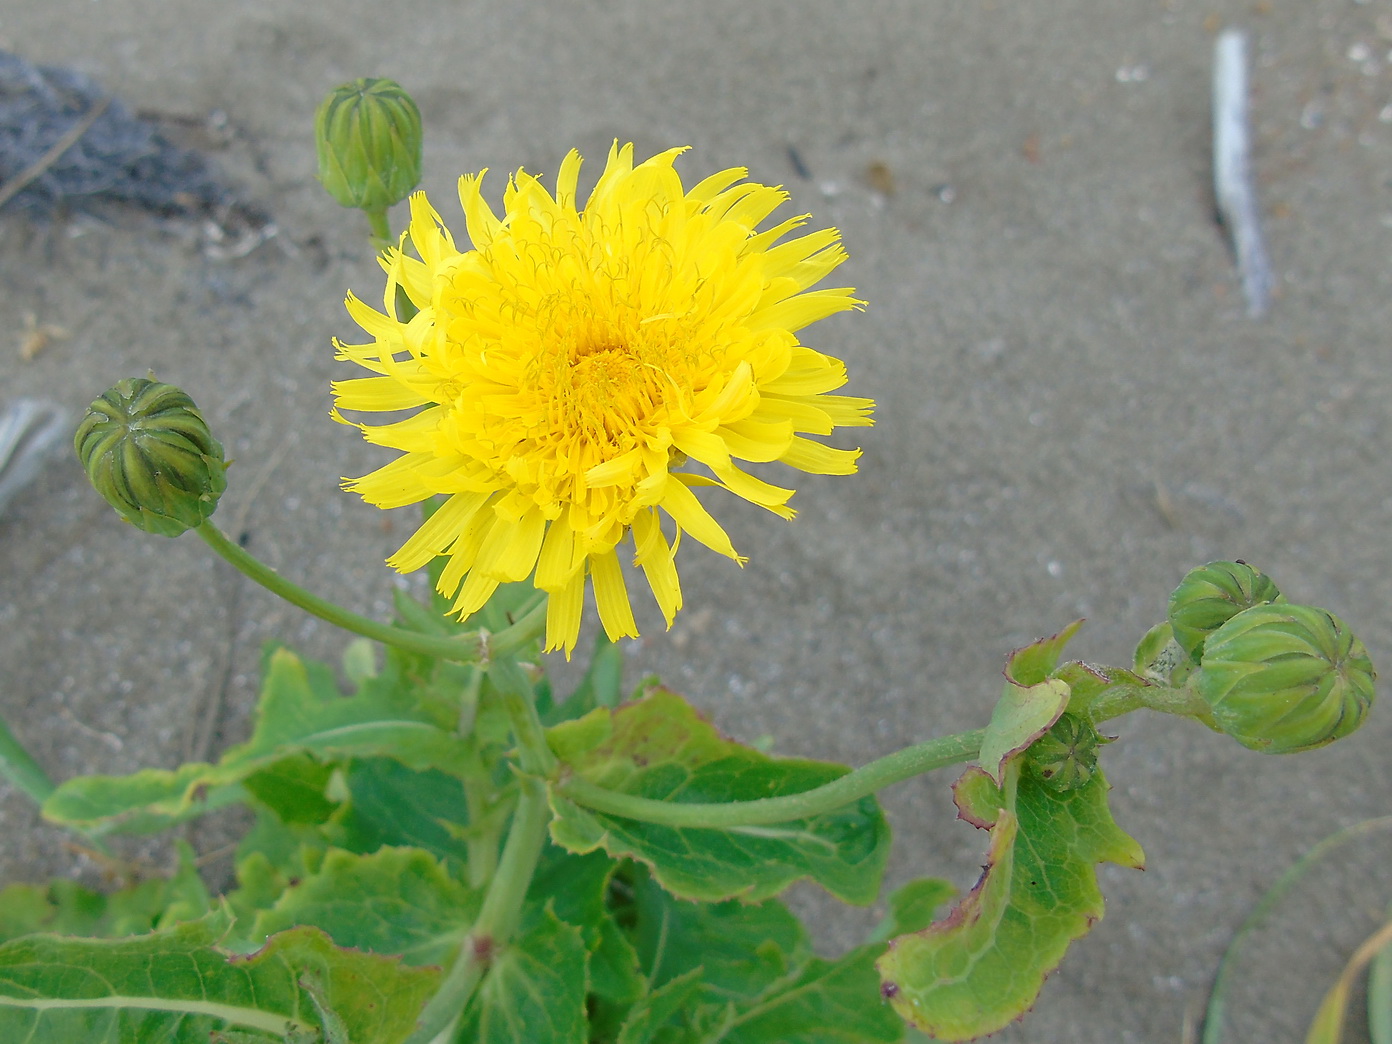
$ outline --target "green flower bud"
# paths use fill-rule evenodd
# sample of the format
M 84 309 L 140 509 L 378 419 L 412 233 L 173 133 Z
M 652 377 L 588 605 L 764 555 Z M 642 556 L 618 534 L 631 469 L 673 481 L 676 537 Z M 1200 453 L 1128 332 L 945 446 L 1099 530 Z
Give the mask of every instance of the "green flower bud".
M 1239 612 L 1206 638 L 1201 666 L 1192 683 L 1211 708 L 1218 727 L 1246 747 L 1270 753 L 1290 753 L 1319 747 L 1352 733 L 1362 722 L 1374 699 L 1374 671 L 1364 646 L 1337 617 L 1321 609 L 1301 605 L 1265 604 Z
M 122 380 L 92 403 L 77 430 L 73 444 L 93 486 L 123 518 L 144 531 L 174 537 L 210 518 L 226 485 L 224 451 L 209 430 L 198 408 L 183 390 L 144 378 Z
M 393 80 L 366 78 L 353 81 L 328 93 L 316 112 L 316 141 L 319 179 L 325 188 L 341 205 L 371 211 L 381 211 L 405 198 L 420 182 L 422 162 L 422 130 L 420 112 L 411 97 Z
M 1051 789 L 1061 792 L 1074 791 L 1089 782 L 1096 770 L 1099 736 L 1090 722 L 1078 715 L 1064 713 L 1046 734 L 1028 748 L 1025 763 L 1029 771 Z
M 1241 562 L 1218 561 L 1190 570 L 1170 597 L 1167 617 L 1173 629 L 1174 638 L 1196 664 L 1200 660 L 1205 639 L 1229 619 L 1244 610 L 1255 605 L 1285 602 L 1283 597 L 1270 577 Z

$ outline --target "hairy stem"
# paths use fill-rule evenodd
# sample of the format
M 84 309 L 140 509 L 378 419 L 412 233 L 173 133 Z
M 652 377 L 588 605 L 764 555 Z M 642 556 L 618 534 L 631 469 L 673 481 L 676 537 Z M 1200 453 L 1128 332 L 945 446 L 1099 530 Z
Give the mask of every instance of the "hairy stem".
M 893 784 L 926 772 L 970 760 L 978 755 L 985 730 L 974 730 L 931 740 L 903 749 L 869 763 L 825 785 L 801 793 L 772 798 L 726 803 L 679 803 L 638 797 L 612 791 L 578 779 L 563 780 L 558 788 L 562 796 L 593 810 L 640 821 L 676 827 L 722 829 L 770 824 L 806 818 L 833 811 Z
M 1212 711 L 1199 694 L 1185 688 L 1173 688 L 1157 685 L 1152 686 L 1126 685 L 1111 686 L 1096 697 L 1087 711 L 1094 726 L 1139 709 L 1144 709 L 1194 718 L 1213 728 Z
M 448 1037 L 500 949 L 509 942 L 520 924 L 524 902 L 545 843 L 551 816 L 543 778 L 555 769 L 556 760 L 546 743 L 544 730 L 534 707 L 532 686 L 514 660 L 504 655 L 489 665 L 489 678 L 503 698 L 517 744 L 519 768 L 519 797 L 503 852 L 488 887 L 480 913 L 444 981 L 423 1012 L 418 1027 L 405 1044 L 426 1044 Z
M 544 727 L 535 708 L 532 687 L 516 662 L 509 657 L 502 657 L 490 663 L 489 676 L 503 699 L 518 746 L 519 762 L 524 772 L 544 778 L 550 776 L 558 763 L 546 740 Z
M 438 1039 L 449 1039 L 448 1031 L 458 1024 L 465 1008 L 501 947 L 507 944 L 520 922 L 523 903 L 545 842 L 550 814 L 541 780 L 523 776 L 518 803 L 503 853 L 484 899 L 480 914 L 441 986 L 422 1012 L 417 1028 L 405 1044 L 427 1044 Z
M 293 605 L 348 631 L 406 650 L 456 662 L 476 662 L 493 655 L 508 655 L 538 635 L 544 625 L 546 608 L 544 600 L 510 627 L 491 635 L 474 632 L 453 636 L 430 635 L 378 622 L 349 611 L 300 587 L 254 557 L 225 535 L 210 521 L 206 521 L 195 530 L 216 552 L 242 573 Z

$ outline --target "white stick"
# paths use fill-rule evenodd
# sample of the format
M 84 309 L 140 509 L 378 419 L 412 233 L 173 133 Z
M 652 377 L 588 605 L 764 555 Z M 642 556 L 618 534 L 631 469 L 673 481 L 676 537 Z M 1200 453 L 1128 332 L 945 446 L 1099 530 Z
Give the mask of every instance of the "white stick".
M 37 476 L 42 466 L 71 435 L 70 422 L 66 411 L 53 403 L 21 398 L 0 416 L 0 514 L 17 493 Z
M 1257 200 L 1252 184 L 1248 119 L 1247 38 L 1240 30 L 1225 30 L 1216 40 L 1213 88 L 1214 184 L 1219 214 L 1231 237 L 1250 317 L 1260 317 L 1268 307 L 1273 280 L 1262 237 Z

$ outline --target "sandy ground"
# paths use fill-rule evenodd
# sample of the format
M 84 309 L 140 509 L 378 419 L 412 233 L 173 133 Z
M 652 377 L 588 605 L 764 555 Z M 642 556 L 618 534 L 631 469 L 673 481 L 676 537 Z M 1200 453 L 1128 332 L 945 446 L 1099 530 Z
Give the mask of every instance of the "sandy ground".
M 183 117 L 227 114 L 216 161 L 244 198 L 273 215 L 278 235 L 236 259 L 199 228 L 134 218 L 36 228 L 0 214 L 0 362 L 5 394 L 53 397 L 76 411 L 118 377 L 154 370 L 198 399 L 237 463 L 218 520 L 279 569 L 360 611 L 384 615 L 395 577 L 380 564 L 411 526 L 338 492 L 337 481 L 382 459 L 327 418 L 332 336 L 356 333 L 340 304 L 349 286 L 370 298 L 379 284 L 358 223 L 317 189 L 309 130 L 325 88 L 360 74 L 396 76 L 416 94 L 428 125 L 426 186 L 448 214 L 455 177 L 483 166 L 552 172 L 573 144 L 598 161 L 615 136 L 647 152 L 689 143 L 689 177 L 734 164 L 793 191 L 795 206 L 841 228 L 852 260 L 840 271 L 871 307 L 813 328 L 809 342 L 849 361 L 853 391 L 880 402 L 857 479 L 802 480 L 791 525 L 728 502 L 720 507 L 747 568 L 692 550 L 683 568 L 688 607 L 674 629 L 631 645 L 632 678 L 657 670 L 739 737 L 776 736 L 778 750 L 859 763 L 911 741 L 985 721 L 1006 651 L 1082 615 L 1091 620 L 1071 652 L 1121 664 L 1189 565 L 1240 556 L 1270 571 L 1291 597 L 1340 612 L 1384 665 L 1392 655 L 1388 329 L 1392 322 L 1392 3 L 1349 0 L 755 3 L 732 0 L 473 3 L 154 0 L 12 0 L 0 9 L 0 46 L 93 75 L 134 108 Z M 214 707 L 214 750 L 246 735 L 259 643 L 276 635 L 319 657 L 336 658 L 344 639 L 237 579 L 192 537 L 167 542 L 123 527 L 63 462 L 0 522 L 0 707 L 56 777 L 177 764 Z M 1102 870 L 1108 917 L 1053 975 L 1035 1012 L 999 1040 L 1179 1043 L 1200 1009 L 1219 955 L 1250 906 L 1297 854 L 1337 827 L 1390 811 L 1392 715 L 1383 710 L 1350 742 L 1292 759 L 1261 757 L 1182 721 L 1127 719 L 1106 758 L 1117 819 L 1146 846 L 1148 871 Z M 1318 885 L 1292 898 L 1245 965 L 1231 1041 L 1298 1040 L 1327 980 L 1392 897 L 1387 842 L 1356 845 Z M 1209 67 L 1215 30 L 1232 24 L 1254 33 L 1255 162 L 1279 291 L 1268 319 L 1248 320 L 1209 190 Z M 986 838 L 954 822 L 943 774 L 886 793 L 898 837 L 891 884 L 925 873 L 972 883 Z M 14 793 L 0 791 L 0 881 L 95 872 Z M 807 888 L 794 895 L 829 950 L 855 941 L 873 915 L 837 909 Z M 19 352 L 27 314 L 67 332 L 29 362 Z M 220 845 L 227 824 L 194 832 L 202 851 Z

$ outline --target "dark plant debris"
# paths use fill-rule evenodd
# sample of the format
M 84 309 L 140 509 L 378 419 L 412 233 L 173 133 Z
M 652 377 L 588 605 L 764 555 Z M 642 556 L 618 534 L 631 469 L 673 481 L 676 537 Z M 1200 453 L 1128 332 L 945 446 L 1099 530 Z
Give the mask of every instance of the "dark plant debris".
M 92 212 L 114 204 L 129 205 L 163 217 L 204 217 L 236 207 L 232 192 L 222 184 L 203 153 L 171 144 L 160 132 L 156 124 L 133 113 L 90 78 L 72 70 L 34 65 L 14 54 L 0 50 L 0 210 L 46 219 L 76 211 Z

